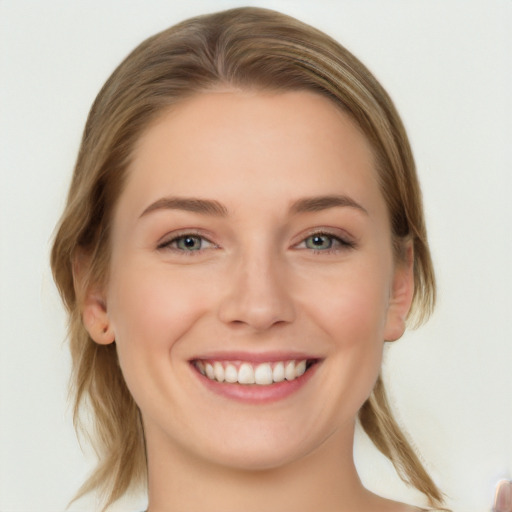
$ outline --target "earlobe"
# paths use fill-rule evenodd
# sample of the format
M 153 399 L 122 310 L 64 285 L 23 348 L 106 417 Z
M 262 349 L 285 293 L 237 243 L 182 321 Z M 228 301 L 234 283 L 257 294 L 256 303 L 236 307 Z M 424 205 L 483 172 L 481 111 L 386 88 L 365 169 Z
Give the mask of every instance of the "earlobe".
M 106 302 L 103 294 L 98 286 L 89 286 L 86 277 L 89 260 L 88 256 L 81 251 L 76 256 L 73 262 L 73 277 L 76 296 L 80 307 L 83 325 L 88 332 L 90 336 L 96 343 L 106 345 L 115 342 L 115 336 L 107 312 Z
M 408 241 L 404 249 L 405 253 L 401 261 L 397 262 L 394 273 L 391 291 L 384 336 L 385 341 L 396 341 L 405 333 L 406 321 L 411 306 L 414 293 L 414 249 L 411 241 Z
M 84 325 L 90 336 L 96 343 L 106 345 L 115 342 L 115 336 L 111 324 L 109 320 L 105 303 L 102 297 L 95 293 L 91 293 L 87 295 L 83 304 L 82 315 L 82 320 Z

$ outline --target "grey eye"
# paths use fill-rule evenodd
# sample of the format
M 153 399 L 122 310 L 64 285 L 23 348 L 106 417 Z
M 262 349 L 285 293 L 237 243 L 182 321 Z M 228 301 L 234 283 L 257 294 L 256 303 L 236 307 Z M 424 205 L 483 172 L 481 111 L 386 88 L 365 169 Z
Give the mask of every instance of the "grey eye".
M 334 237 L 329 235 L 321 234 L 317 234 L 310 236 L 305 239 L 305 245 L 308 249 L 321 250 L 327 250 L 332 248 L 334 241 Z
M 177 249 L 185 251 L 199 251 L 202 247 L 202 237 L 188 235 L 186 236 L 179 237 L 174 240 Z

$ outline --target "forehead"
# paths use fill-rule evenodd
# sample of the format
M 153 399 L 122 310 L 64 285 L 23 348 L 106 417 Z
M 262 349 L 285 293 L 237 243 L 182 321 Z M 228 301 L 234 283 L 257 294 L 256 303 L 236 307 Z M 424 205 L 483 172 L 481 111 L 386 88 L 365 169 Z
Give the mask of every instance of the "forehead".
M 146 130 L 137 143 L 129 169 L 127 187 L 120 201 L 143 210 L 144 204 L 166 195 L 211 196 L 223 201 L 239 201 L 244 195 L 247 202 L 278 201 L 292 201 L 298 196 L 323 195 L 334 192 L 354 195 L 360 201 L 372 202 L 380 194 L 375 173 L 372 150 L 366 138 L 348 115 L 327 98 L 315 93 L 303 91 L 276 93 L 230 90 L 219 90 L 198 94 L 175 105 Z

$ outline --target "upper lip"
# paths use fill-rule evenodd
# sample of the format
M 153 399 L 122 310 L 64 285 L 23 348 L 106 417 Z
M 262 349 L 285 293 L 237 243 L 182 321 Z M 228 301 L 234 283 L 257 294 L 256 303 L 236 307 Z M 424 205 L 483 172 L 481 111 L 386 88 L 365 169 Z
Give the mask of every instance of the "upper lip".
M 262 352 L 258 353 L 241 351 L 218 351 L 204 353 L 191 358 L 190 361 L 204 360 L 227 361 L 243 361 L 257 364 L 259 363 L 285 361 L 289 361 L 293 360 L 297 361 L 304 360 L 318 360 L 322 358 L 311 353 L 292 351 L 280 351 Z

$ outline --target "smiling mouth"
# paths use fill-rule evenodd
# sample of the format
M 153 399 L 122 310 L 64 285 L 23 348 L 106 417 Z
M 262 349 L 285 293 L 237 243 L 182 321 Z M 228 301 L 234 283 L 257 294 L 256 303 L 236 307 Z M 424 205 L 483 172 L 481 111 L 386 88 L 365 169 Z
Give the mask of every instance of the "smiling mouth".
M 196 370 L 208 379 L 215 382 L 230 384 L 239 384 L 247 386 L 266 386 L 287 381 L 290 382 L 294 381 L 305 374 L 314 365 L 319 361 L 316 359 L 307 359 L 254 363 L 243 361 L 225 361 L 203 360 L 198 359 L 191 362 Z

